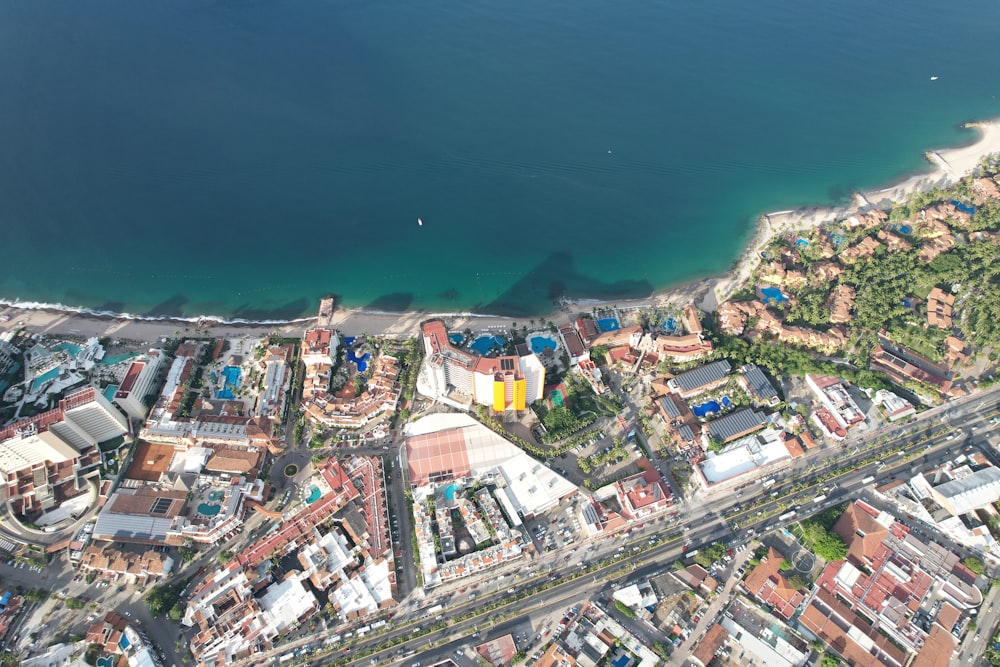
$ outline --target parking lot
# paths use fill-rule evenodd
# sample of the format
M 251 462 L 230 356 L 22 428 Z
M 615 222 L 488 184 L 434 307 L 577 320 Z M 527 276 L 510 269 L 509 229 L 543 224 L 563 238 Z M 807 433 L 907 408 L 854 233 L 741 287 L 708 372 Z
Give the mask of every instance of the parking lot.
M 525 528 L 538 549 L 540 553 L 559 550 L 572 545 L 585 537 L 581 533 L 579 521 L 575 515 L 575 503 L 562 503 L 560 506 L 543 515 L 525 523 Z

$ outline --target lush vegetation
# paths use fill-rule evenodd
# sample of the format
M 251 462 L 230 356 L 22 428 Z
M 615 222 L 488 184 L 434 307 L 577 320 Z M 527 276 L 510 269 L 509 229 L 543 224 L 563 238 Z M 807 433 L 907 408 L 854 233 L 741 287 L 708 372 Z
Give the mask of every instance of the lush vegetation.
M 879 389 L 888 388 L 890 384 L 887 377 L 882 373 L 855 367 L 847 364 L 816 358 L 813 352 L 785 345 L 776 345 L 760 338 L 750 342 L 740 338 L 719 333 L 712 334 L 716 347 L 714 357 L 730 359 L 734 364 L 753 363 L 776 376 L 789 375 L 823 374 L 834 375 L 865 388 Z
M 576 414 L 563 405 L 547 411 L 542 421 L 546 431 L 543 441 L 548 442 L 556 442 L 592 424 L 596 419 L 596 415 L 592 413 Z
M 985 567 L 983 560 L 974 556 L 970 556 L 962 560 L 962 564 L 977 575 L 981 575 L 984 573 Z
M 615 600 L 615 606 L 618 611 L 624 615 L 629 618 L 635 618 L 636 614 L 632 609 L 619 600 Z
M 839 667 L 842 665 L 842 661 L 834 655 L 829 653 L 823 653 L 822 659 L 820 667 Z
M 698 553 L 694 555 L 693 560 L 704 567 L 708 568 L 715 563 L 721 561 L 726 552 L 725 546 L 721 543 L 717 542 L 700 549 Z
M 936 362 L 943 361 L 946 351 L 944 339 L 952 330 L 927 326 L 926 306 L 922 303 L 935 286 L 957 296 L 953 320 L 962 338 L 976 346 L 990 348 L 1000 339 L 1000 264 L 994 260 L 1000 253 L 1000 238 L 974 237 L 975 232 L 1000 232 L 1000 202 L 973 197 L 972 178 L 967 178 L 947 189 L 937 189 L 913 195 L 908 201 L 889 210 L 890 224 L 911 226 L 913 232 L 902 234 L 903 246 L 891 250 L 883 239 L 871 258 L 862 258 L 847 267 L 835 282 L 788 288 L 794 297 L 783 316 L 787 323 L 822 330 L 830 329 L 829 297 L 835 284 L 850 285 L 856 291 L 851 320 L 847 326 L 849 336 L 843 366 L 809 352 L 760 342 L 737 344 L 722 338 L 720 354 L 737 361 L 751 361 L 777 374 L 833 373 L 859 385 L 874 388 L 888 387 L 887 377 L 866 370 L 880 334 L 884 334 L 898 344 Z M 872 228 L 832 225 L 814 230 L 807 236 L 810 244 L 793 247 L 809 276 L 814 263 L 828 259 L 831 244 L 842 250 L 876 234 Z M 931 218 L 921 214 L 926 208 L 951 201 L 975 203 L 975 213 L 967 221 L 945 221 L 958 241 L 928 263 L 920 254 L 939 232 L 929 227 Z M 791 238 L 780 236 L 764 254 L 773 257 L 792 246 Z M 755 281 L 750 280 L 732 298 L 737 300 L 755 298 Z M 929 388 L 908 381 L 903 387 L 921 394 Z M 995 173 L 997 164 L 989 164 L 975 176 Z M 989 350 L 994 357 L 1000 352 Z
M 829 562 L 846 558 L 848 550 L 846 543 L 833 530 L 833 526 L 845 508 L 839 507 L 831 508 L 822 513 L 800 522 L 802 533 L 802 540 L 809 550 Z
M 155 587 L 148 592 L 144 599 L 151 613 L 155 617 L 165 614 L 172 620 L 179 620 L 183 615 L 183 607 L 180 602 L 180 596 L 185 584 L 184 581 L 176 584 L 165 583 Z

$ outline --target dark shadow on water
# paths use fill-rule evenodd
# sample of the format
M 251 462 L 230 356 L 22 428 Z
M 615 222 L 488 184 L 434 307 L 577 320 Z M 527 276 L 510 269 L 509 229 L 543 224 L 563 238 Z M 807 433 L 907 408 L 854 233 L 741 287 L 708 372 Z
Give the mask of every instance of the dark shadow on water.
M 256 307 L 248 304 L 237 307 L 230 317 L 234 319 L 243 319 L 256 321 L 267 320 L 291 320 L 315 314 L 315 309 L 318 304 L 315 300 L 301 298 L 282 305 L 269 308 Z
M 459 291 L 453 288 L 451 288 L 440 293 L 435 296 L 439 300 L 447 302 L 453 302 L 459 299 L 460 295 Z
M 571 252 L 554 253 L 498 297 L 487 304 L 475 306 L 476 311 L 492 314 L 521 317 L 547 314 L 552 311 L 554 303 L 561 298 L 585 298 L 606 300 L 640 298 L 648 296 L 654 291 L 648 280 L 625 280 L 606 282 L 594 276 L 586 275 L 579 270 Z
M 155 317 L 181 317 L 185 316 L 183 306 L 188 302 L 188 298 L 181 294 L 177 294 L 154 307 L 145 313 L 146 316 Z
M 397 292 L 380 296 L 365 306 L 366 309 L 379 311 L 398 312 L 407 311 L 414 300 L 414 295 L 410 293 Z

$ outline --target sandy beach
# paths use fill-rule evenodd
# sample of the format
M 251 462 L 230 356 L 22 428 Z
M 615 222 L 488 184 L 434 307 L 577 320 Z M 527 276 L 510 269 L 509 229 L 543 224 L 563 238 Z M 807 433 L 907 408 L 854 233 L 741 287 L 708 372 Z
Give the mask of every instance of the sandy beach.
M 853 205 L 837 207 L 815 207 L 771 213 L 763 216 L 753 237 L 731 270 L 723 275 L 694 281 L 660 291 L 646 298 L 603 301 L 583 299 L 567 302 L 543 319 L 560 325 L 578 313 L 612 305 L 622 310 L 694 303 L 711 312 L 747 280 L 759 260 L 759 252 L 778 234 L 809 229 L 844 218 L 857 211 L 872 206 L 882 208 L 903 201 L 913 193 L 950 185 L 973 171 L 984 156 L 1000 152 L 1000 119 L 966 124 L 979 133 L 978 140 L 966 146 L 928 151 L 926 156 L 934 168 L 931 172 L 913 176 L 886 188 L 856 194 Z M 153 344 L 163 338 L 187 336 L 230 337 L 276 335 L 296 338 L 317 322 L 311 318 L 282 323 L 225 323 L 209 319 L 198 321 L 159 319 L 139 319 L 73 312 L 43 306 L 27 308 L 0 304 L 0 331 L 26 327 L 30 332 L 86 338 L 95 336 Z M 418 332 L 420 322 L 433 317 L 444 318 L 452 330 L 508 329 L 513 320 L 522 325 L 528 321 L 507 317 L 461 313 L 409 312 L 396 313 L 337 308 L 330 323 L 346 335 L 370 334 L 409 338 Z

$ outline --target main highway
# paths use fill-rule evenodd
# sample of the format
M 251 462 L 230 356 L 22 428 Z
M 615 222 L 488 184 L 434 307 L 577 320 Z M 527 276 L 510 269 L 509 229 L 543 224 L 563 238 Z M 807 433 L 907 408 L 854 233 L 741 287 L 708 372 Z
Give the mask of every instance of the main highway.
M 443 657 L 481 631 L 481 641 L 504 634 L 540 611 L 565 607 L 594 596 L 609 583 L 646 577 L 665 570 L 687 550 L 699 549 L 718 541 L 745 542 L 750 534 L 757 536 L 859 496 L 866 477 L 875 477 L 878 482 L 907 477 L 919 467 L 933 465 L 977 449 L 997 460 L 986 439 L 1000 404 L 1000 388 L 928 411 L 912 422 L 869 435 L 865 441 L 811 455 L 809 469 L 792 472 L 768 489 L 757 483 L 743 488 L 738 498 L 734 493 L 683 504 L 681 519 L 658 518 L 627 535 L 607 536 L 542 557 L 523 566 L 523 572 L 495 585 L 479 585 L 477 597 L 441 594 L 405 603 L 380 633 L 346 639 L 346 627 L 337 627 L 294 640 L 232 664 L 258 664 L 297 651 L 313 651 L 306 664 L 385 664 L 405 658 Z M 443 619 L 429 618 L 424 610 L 443 603 Z M 777 515 L 795 510 L 795 515 L 782 522 Z M 344 634 L 344 639 L 333 643 L 329 637 Z

